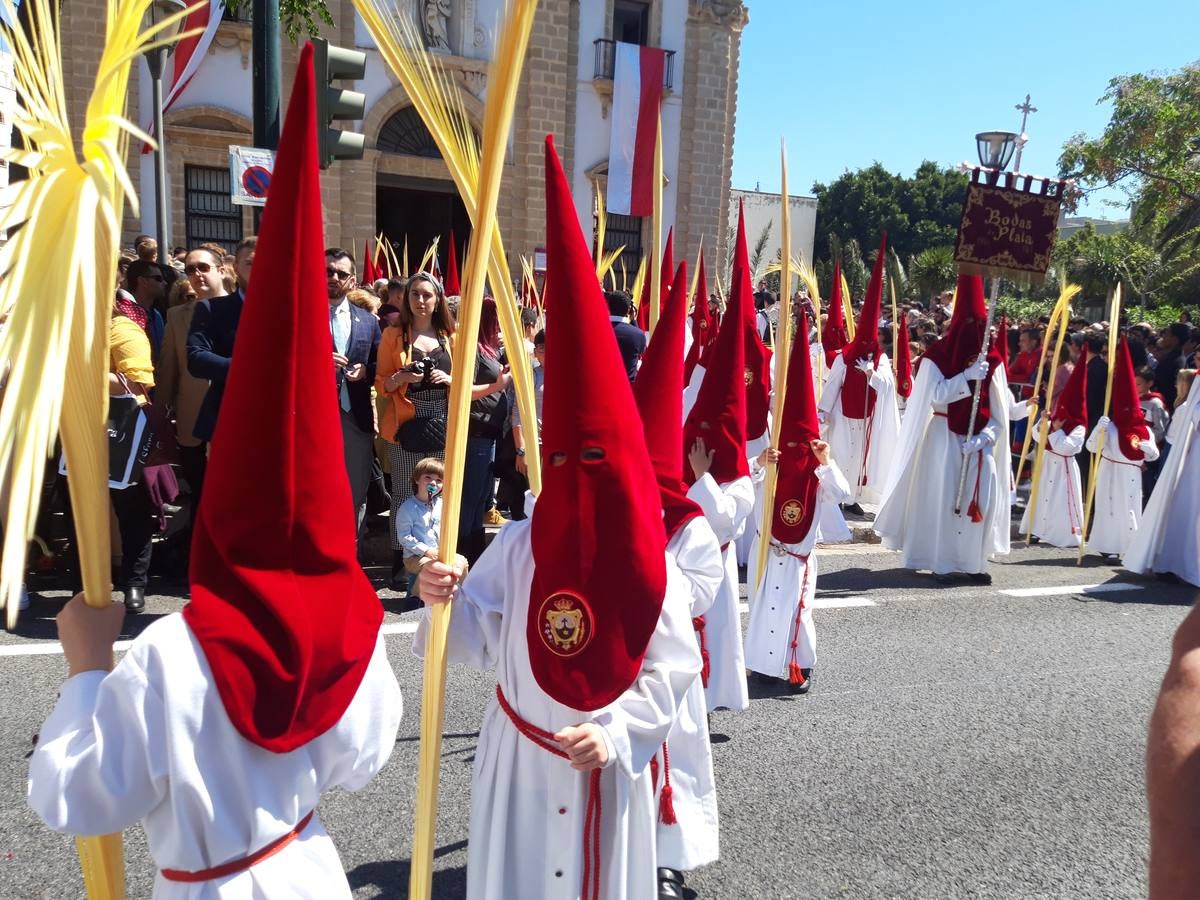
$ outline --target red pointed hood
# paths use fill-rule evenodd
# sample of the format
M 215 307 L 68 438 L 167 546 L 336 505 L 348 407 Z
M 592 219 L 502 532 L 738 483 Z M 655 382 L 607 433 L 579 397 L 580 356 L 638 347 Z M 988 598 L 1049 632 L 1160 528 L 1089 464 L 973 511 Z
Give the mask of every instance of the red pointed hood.
M 843 307 L 840 261 L 835 261 L 832 284 L 831 297 L 826 313 L 826 317 L 821 336 L 821 341 L 826 357 L 826 365 L 831 367 L 837 354 L 841 352 L 848 342 L 848 336 Z
M 1086 344 L 1067 382 L 1059 396 L 1051 420 L 1063 420 L 1062 430 L 1068 433 L 1078 426 L 1087 426 L 1088 417 L 1087 404 L 1087 373 L 1088 353 Z
M 877 257 L 868 286 L 863 306 L 858 317 L 854 340 L 843 349 L 842 353 L 848 369 L 853 369 L 858 359 L 869 357 L 877 362 L 881 353 L 879 337 L 879 325 L 881 310 L 884 266 L 886 255 L 886 232 L 881 238 Z
M 373 285 L 374 281 L 380 277 L 374 262 L 373 255 L 370 251 L 369 240 L 364 242 L 363 266 L 361 275 L 363 285 L 368 287 Z
M 1109 416 L 1117 430 L 1121 452 L 1129 459 L 1139 460 L 1145 457 L 1140 445 L 1151 436 L 1145 422 L 1134 377 L 1134 370 L 1126 339 L 1121 335 L 1114 363 L 1110 409 Z
M 664 248 L 660 271 L 660 314 L 666 298 L 674 269 L 673 258 L 673 227 L 670 227 Z M 641 295 L 639 299 L 637 312 L 638 326 L 645 332 L 650 332 L 650 279 L 648 275 L 642 286 Z
M 690 383 L 695 369 L 704 359 L 708 349 L 716 338 L 717 324 L 709 308 L 706 276 L 703 252 L 701 248 L 698 260 L 697 286 L 692 301 L 693 306 L 691 320 L 692 343 L 688 350 L 684 365 L 683 381 L 685 386 Z
M 811 529 L 816 513 L 819 482 L 815 472 L 818 462 L 811 449 L 811 442 L 820 438 L 819 426 L 812 374 L 807 315 L 802 307 L 788 367 L 787 386 L 780 432 L 780 458 L 771 529 L 772 537 L 781 543 L 800 543 Z
M 752 440 L 758 438 L 766 432 L 770 404 L 771 354 L 759 335 L 753 296 L 753 275 L 750 267 L 745 227 L 744 201 L 739 200 L 739 216 L 729 296 L 729 304 L 739 310 L 744 321 L 743 329 L 746 406 L 746 438 Z
M 717 484 L 726 484 L 749 474 L 746 452 L 746 385 L 748 378 L 745 360 L 745 318 L 735 306 L 731 294 L 730 305 L 722 319 L 716 339 L 705 357 L 704 375 L 696 400 L 684 424 L 684 480 L 689 485 L 694 482 L 694 473 L 687 459 L 687 453 L 697 438 L 703 439 L 708 449 L 715 452 L 711 472 Z
M 657 327 L 642 358 L 638 376 L 633 385 L 633 392 L 641 418 L 643 430 L 662 499 L 667 541 L 690 519 L 703 514 L 699 506 L 686 497 L 687 488 L 683 481 L 683 446 L 682 413 L 684 380 L 680 363 L 683 353 L 687 298 L 687 279 L 686 262 L 681 260 Z
M 353 699 L 374 651 L 382 615 L 381 604 L 356 559 L 355 525 L 340 433 L 338 404 L 330 358 L 329 310 L 324 284 L 323 224 L 316 141 L 316 106 L 311 44 L 301 54 L 281 138 L 258 244 L 260 254 L 247 293 L 207 471 L 204 502 L 195 525 L 190 568 L 192 598 L 182 613 L 201 646 L 230 721 L 247 740 L 275 753 L 293 750 L 335 726 Z M 290 315 L 278 316 L 277 297 L 288 296 Z
M 448 258 L 444 288 L 446 296 L 456 296 L 461 293 L 455 236 L 452 228 L 449 235 Z
M 984 345 L 987 313 L 982 279 L 979 275 L 959 274 L 958 279 L 955 304 L 950 321 L 943 336 L 925 351 L 924 358 L 933 360 L 944 377 L 952 378 L 965 369 L 980 352 Z M 998 365 L 1001 359 L 992 346 L 989 350 L 989 360 Z
M 846 368 L 840 396 L 842 413 L 849 419 L 866 419 L 873 415 L 876 399 L 876 392 L 870 388 L 867 376 L 856 366 L 858 359 L 871 358 L 878 366 L 882 353 L 879 337 L 879 323 L 882 298 L 883 269 L 886 255 L 886 233 L 881 239 L 879 251 L 872 273 L 863 307 L 860 314 L 854 339 L 841 351 Z
M 552 138 L 546 137 L 547 291 L 571 299 L 558 305 L 547 325 L 542 436 L 543 486 L 532 516 L 531 537 L 534 566 L 526 630 L 531 669 L 541 689 L 557 702 L 578 710 L 596 710 L 616 700 L 638 677 L 648 643 L 657 625 L 666 588 L 665 535 L 660 496 L 642 430 L 628 426 L 640 420 L 589 251 Z

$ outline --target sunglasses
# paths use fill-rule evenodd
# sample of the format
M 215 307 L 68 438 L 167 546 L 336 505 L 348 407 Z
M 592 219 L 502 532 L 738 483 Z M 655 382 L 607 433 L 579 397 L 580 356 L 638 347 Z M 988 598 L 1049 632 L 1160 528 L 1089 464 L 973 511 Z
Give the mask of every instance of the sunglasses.
M 330 266 L 327 266 L 325 271 L 328 278 L 332 278 L 341 281 L 346 280 L 353 276 L 353 272 L 344 272 Z
M 211 264 L 206 262 L 199 262 L 191 264 L 185 266 L 184 271 L 186 275 L 201 274 L 207 274 L 215 267 Z

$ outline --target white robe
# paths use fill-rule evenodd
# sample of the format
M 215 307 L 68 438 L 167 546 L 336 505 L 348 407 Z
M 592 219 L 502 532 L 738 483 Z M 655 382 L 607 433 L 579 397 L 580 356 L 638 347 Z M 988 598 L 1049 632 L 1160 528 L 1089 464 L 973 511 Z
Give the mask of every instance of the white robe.
M 753 516 L 749 516 L 740 530 L 735 540 L 736 559 L 739 567 L 748 565 L 750 558 L 750 548 L 756 537 L 758 520 Z M 747 442 L 747 458 L 752 466 L 759 455 L 770 446 L 770 429 L 771 415 L 768 414 L 768 430 L 761 435 Z
M 323 734 L 289 753 L 273 753 L 242 738 L 228 718 L 201 648 L 180 614 L 170 614 L 146 628 L 111 673 L 85 672 L 65 681 L 53 712 L 44 724 L 30 766 L 29 803 L 51 830 L 87 835 L 119 832 L 141 819 L 153 861 L 157 867 L 197 871 L 251 855 L 289 832 L 318 802 L 322 793 L 334 787 L 361 790 L 384 765 L 393 750 L 402 712 L 401 694 L 380 636 L 360 687 L 339 722 Z M 200 883 L 178 883 L 156 876 L 153 897 L 186 900 L 253 900 L 280 897 L 322 900 L 352 897 L 336 848 L 316 815 L 297 838 L 276 854 L 239 873 Z
M 820 529 L 820 508 L 844 502 L 850 494 L 850 488 L 836 463 L 831 460 L 829 466 L 818 466 L 815 471 L 820 483 L 817 493 L 818 512 L 808 533 L 801 542 L 772 546 L 768 552 L 766 570 L 759 584 L 757 571 L 758 543 L 756 539 L 748 582 L 753 596 L 745 642 L 745 661 L 748 669 L 773 677 L 788 679 L 792 639 L 798 640 L 796 661 L 802 669 L 814 668 L 816 660 L 816 639 L 812 608 L 815 598 L 817 575 L 817 561 L 814 551 Z M 765 501 L 765 469 L 756 467 L 754 478 L 756 486 L 756 513 L 760 512 Z M 799 607 L 800 628 L 795 627 Z M 805 562 L 789 554 L 807 557 Z
M 1170 452 L 1143 515 L 1142 523 L 1123 559 L 1125 567 L 1137 573 L 1155 572 L 1172 573 L 1193 585 L 1200 586 L 1200 459 L 1200 442 L 1195 438 L 1200 424 L 1200 377 L 1193 381 L 1186 403 L 1176 409 L 1172 422 L 1174 438 Z
M 447 660 L 481 670 L 493 670 L 509 704 L 524 721 L 552 733 L 588 721 L 601 726 L 610 755 L 601 777 L 600 893 L 602 897 L 653 900 L 657 898 L 655 804 L 647 768 L 665 738 L 702 666 L 690 618 L 690 587 L 672 559 L 667 558 L 668 583 L 660 620 L 648 645 L 640 676 L 615 702 L 594 712 L 582 712 L 556 702 L 541 689 L 532 673 L 526 634 L 527 613 L 534 567 L 530 537 L 532 519 L 506 524 L 467 576 L 452 607 L 447 649 Z M 582 887 L 584 826 L 589 777 L 520 733 L 493 696 L 484 715 L 473 768 L 466 896 L 471 900 L 510 900 L 514 898 L 578 899 Z M 423 655 L 429 613 L 424 615 L 413 648 Z
M 748 687 L 745 669 L 739 606 L 740 597 L 738 571 L 733 541 L 752 513 L 754 501 L 753 484 L 748 476 L 720 486 L 710 475 L 706 474 L 692 485 L 687 495 L 701 507 L 720 544 L 726 547 L 723 554 L 724 578 L 712 606 L 706 616 L 705 636 L 710 658 L 710 676 L 706 691 L 708 711 L 723 707 L 739 712 L 749 707 Z
M 1105 429 L 1103 448 L 1099 443 L 1102 430 L 1098 425 L 1087 440 L 1086 447 L 1092 454 L 1101 453 L 1097 469 L 1092 521 L 1086 548 L 1096 553 L 1123 554 L 1139 528 L 1142 515 L 1142 460 L 1132 460 L 1122 452 L 1116 426 L 1110 421 Z M 1158 458 L 1159 451 L 1152 435 L 1138 445 L 1146 462 L 1152 462 Z
M 1026 508 L 1020 526 L 1021 534 L 1030 533 L 1031 514 L 1034 514 L 1032 533 L 1044 542 L 1063 548 L 1078 547 L 1081 539 L 1083 515 L 1080 469 L 1075 457 L 1083 447 L 1086 433 L 1084 425 L 1079 425 L 1068 434 L 1059 429 L 1049 435 L 1047 448 L 1044 454 L 1037 487 L 1037 511 Z
M 842 413 L 841 394 L 848 368 L 840 353 L 835 359 L 825 382 L 818 407 L 826 418 L 826 439 L 830 445 L 832 458 L 839 463 L 852 492 L 850 503 L 879 502 L 892 465 L 900 433 L 900 419 L 897 406 L 895 382 L 891 364 L 886 354 L 881 355 L 877 366 L 868 382 L 877 397 L 871 419 L 850 419 Z M 868 423 L 870 427 L 869 446 L 865 446 Z
M 961 511 L 955 516 L 954 507 L 964 457 L 961 449 L 965 439 L 950 430 L 945 415 L 949 403 L 972 396 L 973 384 L 960 372 L 947 379 L 931 360 L 921 363 L 908 404 L 895 465 L 884 491 L 884 499 L 873 527 L 888 549 L 903 550 L 905 568 L 930 570 L 936 574 L 985 572 L 989 557 L 1010 552 L 1011 508 L 1008 461 L 1009 391 L 1003 366 L 996 366 L 989 386 L 990 418 L 982 433 L 992 440 L 991 449 L 966 456 L 967 473 Z M 973 523 L 967 513 L 977 480 L 983 522 Z
M 658 866 L 687 872 L 719 859 L 718 809 L 704 690 L 700 679 L 696 679 L 689 688 L 679 715 L 668 736 L 669 774 L 677 823 L 669 826 L 656 818 Z M 691 616 L 702 616 L 709 611 L 724 578 L 724 569 L 720 546 L 705 517 L 699 516 L 689 521 L 668 542 L 667 551 L 689 582 L 691 590 Z M 665 782 L 660 755 L 660 771 L 656 793 L 656 802 Z

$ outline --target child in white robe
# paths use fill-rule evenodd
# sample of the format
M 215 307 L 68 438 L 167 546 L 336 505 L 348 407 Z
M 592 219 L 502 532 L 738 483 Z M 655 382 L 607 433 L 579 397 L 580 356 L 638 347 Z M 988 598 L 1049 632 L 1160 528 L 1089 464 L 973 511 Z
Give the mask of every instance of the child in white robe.
M 29 803 L 51 829 L 85 835 L 112 834 L 141 821 L 157 871 L 153 897 L 195 900 L 280 896 L 295 900 L 349 900 L 351 893 L 336 850 L 314 811 L 324 790 L 362 788 L 384 766 L 393 748 L 402 712 L 400 691 L 382 646 L 380 602 L 356 560 L 355 531 L 331 366 L 328 303 L 322 280 L 323 243 L 312 47 L 302 51 L 273 175 L 277 189 L 271 193 L 224 397 L 218 439 L 213 443 L 191 551 L 191 599 L 185 609 L 150 625 L 109 673 L 124 610 L 119 604 L 93 610 L 78 595 L 59 613 L 58 626 L 70 674 L 41 733 L 30 763 Z M 299 286 L 290 298 L 290 315 L 280 319 L 268 293 L 282 284 Z M 261 389 L 282 374 L 289 380 L 286 397 Z
M 1134 459 L 1126 455 L 1121 445 L 1117 428 L 1109 417 L 1101 417 L 1087 442 L 1086 447 L 1091 453 L 1100 455 L 1097 471 L 1096 491 L 1093 503 L 1093 515 L 1087 546 L 1089 550 L 1107 556 L 1119 556 L 1123 554 L 1140 525 L 1143 505 L 1142 488 L 1142 469 L 1144 464 L 1158 460 L 1159 452 L 1152 436 L 1148 435 L 1137 447 L 1141 454 L 1140 458 Z M 1102 448 L 1100 434 L 1104 435 Z

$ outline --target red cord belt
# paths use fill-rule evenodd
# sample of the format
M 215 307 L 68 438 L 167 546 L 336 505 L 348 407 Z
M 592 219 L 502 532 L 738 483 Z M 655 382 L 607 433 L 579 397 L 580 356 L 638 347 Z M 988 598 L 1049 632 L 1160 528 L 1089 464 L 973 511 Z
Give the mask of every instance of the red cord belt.
M 1066 462 L 1074 458 L 1074 454 L 1071 455 L 1061 454 L 1047 447 L 1045 451 L 1064 459 L 1064 465 L 1067 469 L 1066 484 L 1068 521 L 1071 527 L 1071 534 L 1082 534 L 1082 524 L 1076 522 L 1076 512 L 1069 467 Z
M 708 687 L 711 671 L 711 660 L 707 645 L 706 632 L 706 616 L 699 616 L 692 619 L 693 627 L 697 634 L 702 661 L 701 681 L 704 688 Z M 727 542 L 720 547 L 722 558 L 731 542 Z
M 592 769 L 589 777 L 588 796 L 585 814 L 583 845 L 583 873 L 581 895 L 586 900 L 598 900 L 600 888 L 600 839 L 601 817 L 600 768 Z M 567 753 L 560 748 L 552 733 L 539 728 L 521 718 L 508 702 L 499 684 L 496 685 L 496 694 L 499 705 L 520 734 L 542 749 L 564 759 L 569 759 Z
M 195 871 L 189 871 L 165 868 L 160 870 L 161 875 L 168 881 L 186 883 L 199 883 L 223 878 L 246 870 L 278 853 L 295 840 L 311 821 L 315 811 L 310 811 L 288 832 L 257 851 L 243 858 L 234 860 L 206 869 Z

